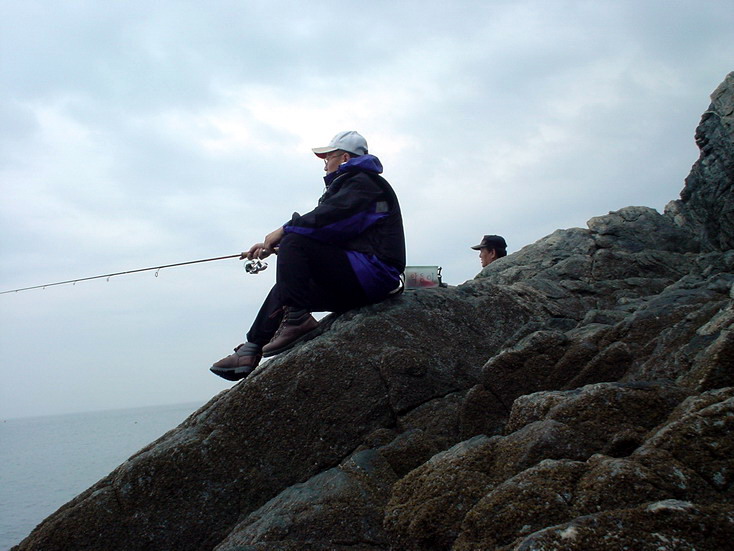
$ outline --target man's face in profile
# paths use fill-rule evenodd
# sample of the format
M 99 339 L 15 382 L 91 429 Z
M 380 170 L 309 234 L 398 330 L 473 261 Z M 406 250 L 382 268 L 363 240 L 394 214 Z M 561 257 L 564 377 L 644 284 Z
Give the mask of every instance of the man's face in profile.
M 480 249 L 479 256 L 482 268 L 486 267 L 488 265 L 492 262 L 497 259 L 496 250 L 489 248 L 484 248 L 484 247 Z

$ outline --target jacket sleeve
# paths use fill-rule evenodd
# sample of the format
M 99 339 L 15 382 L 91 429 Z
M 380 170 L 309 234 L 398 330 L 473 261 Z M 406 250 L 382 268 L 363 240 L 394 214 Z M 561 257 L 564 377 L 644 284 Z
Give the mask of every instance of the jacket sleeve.
M 388 205 L 381 187 L 366 175 L 361 174 L 347 179 L 332 195 L 327 192 L 320 204 L 313 210 L 301 216 L 296 216 L 284 226 L 286 233 L 298 233 L 322 241 L 335 244 L 343 244 L 363 232 L 374 223 L 388 215 Z

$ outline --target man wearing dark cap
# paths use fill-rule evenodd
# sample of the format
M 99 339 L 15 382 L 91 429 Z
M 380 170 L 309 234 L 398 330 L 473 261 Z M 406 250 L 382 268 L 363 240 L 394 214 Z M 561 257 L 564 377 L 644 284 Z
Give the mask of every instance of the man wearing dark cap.
M 383 168 L 378 158 L 369 154 L 366 140 L 356 131 L 338 133 L 327 146 L 311 149 L 324 163 L 326 189 L 314 209 L 302 216 L 295 212 L 290 220 L 266 236 L 263 242 L 254 244 L 242 257 L 261 259 L 277 252 L 276 283 L 263 304 L 247 336 L 247 342 L 238 346 L 234 353 L 215 363 L 209 370 L 225 379 L 234 381 L 247 377 L 257 366 L 261 358 L 276 355 L 313 335 L 319 324 L 311 312 L 339 312 L 381 301 L 402 289 L 400 277 L 405 267 L 405 240 L 400 206 L 392 187 L 381 175 Z
M 482 269 L 497 259 L 506 256 L 506 248 L 507 246 L 504 238 L 498 235 L 485 235 L 480 244 L 471 247 L 472 249 L 481 251 L 479 255 Z

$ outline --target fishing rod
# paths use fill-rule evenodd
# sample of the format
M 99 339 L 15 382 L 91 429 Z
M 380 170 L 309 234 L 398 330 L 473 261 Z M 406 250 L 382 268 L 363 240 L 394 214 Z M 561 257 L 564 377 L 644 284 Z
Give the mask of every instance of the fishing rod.
M 144 268 L 74 279 L 51 283 L 20 288 L 0 292 L 0 294 L 16 293 L 18 292 L 69 284 L 75 284 L 78 282 L 104 278 L 108 280 L 112 277 L 147 271 L 156 270 L 155 276 L 158 277 L 158 273 L 161 269 L 180 266 L 233 258 L 238 258 L 242 259 L 247 253 L 238 253 L 238 254 L 209 258 Z M 250 274 L 256 274 L 268 267 L 267 263 L 259 259 L 253 259 L 245 261 L 245 271 Z

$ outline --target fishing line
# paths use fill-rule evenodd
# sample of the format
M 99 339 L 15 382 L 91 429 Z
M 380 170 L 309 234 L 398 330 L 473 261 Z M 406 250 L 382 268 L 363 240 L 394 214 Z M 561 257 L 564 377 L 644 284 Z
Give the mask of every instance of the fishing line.
M 166 268 L 220 260 L 234 258 L 242 258 L 242 253 L 237 254 L 210 258 L 190 261 L 144 268 L 99 275 L 33 286 L 9 290 L 0 292 L 0 294 L 15 293 L 24 291 L 68 284 L 74 285 L 78 282 L 91 280 L 105 278 L 109 281 L 110 277 L 118 276 L 147 271 L 156 270 L 155 276 L 157 277 L 160 270 Z M 256 273 L 266 268 L 268 264 L 258 260 L 257 269 L 248 269 L 248 264 L 244 267 L 248 273 Z

